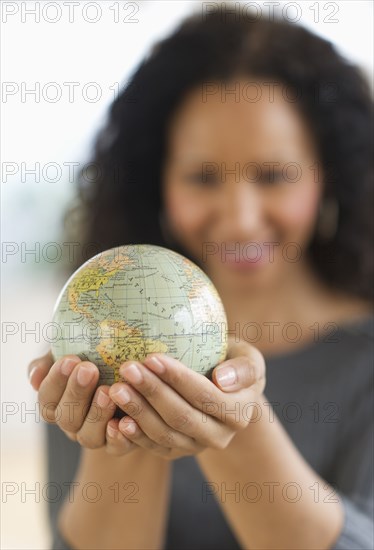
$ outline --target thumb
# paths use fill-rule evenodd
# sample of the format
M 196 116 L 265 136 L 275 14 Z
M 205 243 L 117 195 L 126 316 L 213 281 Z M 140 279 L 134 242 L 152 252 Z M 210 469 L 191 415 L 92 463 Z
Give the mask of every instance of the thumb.
M 212 381 L 222 390 L 228 392 L 236 391 L 256 385 L 256 389 L 262 393 L 265 387 L 265 362 L 261 353 L 255 348 L 248 345 L 245 355 L 230 358 L 217 366 L 212 373 Z

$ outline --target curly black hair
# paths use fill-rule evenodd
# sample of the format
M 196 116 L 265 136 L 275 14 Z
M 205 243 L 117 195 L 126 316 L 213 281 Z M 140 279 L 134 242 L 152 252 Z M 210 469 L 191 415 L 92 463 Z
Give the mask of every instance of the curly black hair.
M 360 70 L 341 56 L 330 43 L 300 26 L 278 19 L 272 20 L 238 13 L 234 17 L 221 8 L 204 15 L 197 13 L 189 17 L 167 38 L 157 43 L 131 76 L 130 82 L 111 105 L 106 124 L 98 134 L 90 162 L 96 171 L 96 177 L 88 179 L 86 169 L 81 171 L 78 181 L 79 203 L 67 213 L 66 226 L 78 230 L 83 252 L 80 257 L 83 262 L 96 252 L 124 244 L 146 243 L 170 247 L 164 240 L 158 215 L 162 207 L 161 184 L 162 167 L 166 152 L 166 140 L 168 123 L 174 111 L 189 91 L 205 82 L 227 82 L 238 74 L 271 79 L 296 91 L 297 105 L 304 114 L 317 144 L 320 162 L 325 176 L 324 195 L 336 200 L 339 206 L 339 220 L 336 233 L 331 240 L 322 240 L 316 231 L 307 252 L 313 266 L 321 278 L 332 287 L 366 299 L 373 298 L 372 225 L 372 103 L 369 85 Z M 173 249 L 189 257 L 188 252 L 177 245 Z

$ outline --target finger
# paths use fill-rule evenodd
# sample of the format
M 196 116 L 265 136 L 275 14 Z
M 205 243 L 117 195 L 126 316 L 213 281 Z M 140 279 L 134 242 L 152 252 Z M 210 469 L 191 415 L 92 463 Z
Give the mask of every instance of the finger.
M 138 446 L 148 450 L 158 455 L 163 457 L 178 458 L 178 456 L 185 456 L 187 449 L 178 449 L 171 447 L 160 445 L 151 440 L 141 429 L 131 417 L 128 416 L 120 420 L 118 427 L 119 429 L 124 435 Z M 195 454 L 205 449 L 203 446 L 196 444 L 191 447 L 189 454 Z
M 156 454 L 166 457 L 172 454 L 173 448 L 159 445 L 150 439 L 141 429 L 137 424 L 131 417 L 128 416 L 120 420 L 118 427 L 121 432 L 129 439 L 138 446 L 151 451 Z
M 135 420 L 147 437 L 160 446 L 177 448 L 189 452 L 196 449 L 196 441 L 200 445 L 213 447 L 216 441 L 226 436 L 227 428 L 220 423 L 214 418 L 203 414 L 188 403 L 176 392 L 140 363 L 126 363 L 120 367 L 120 372 L 132 385 L 119 383 L 112 386 L 113 397 L 128 415 Z M 131 386 L 136 385 L 136 390 Z M 118 388 L 119 394 L 115 393 Z
M 99 377 L 99 370 L 92 362 L 84 361 L 76 365 L 68 380 L 66 389 L 61 398 L 56 413 L 56 423 L 63 429 L 70 432 L 77 432 L 81 429 L 91 403 L 93 395 L 95 391 Z
M 261 391 L 263 391 L 265 384 L 265 369 L 263 361 L 254 361 L 248 356 L 242 356 L 230 359 L 221 364 L 213 370 L 212 377 L 213 382 L 223 391 L 228 392 L 235 392 L 242 389 L 249 388 L 255 385 L 262 388 Z
M 29 381 L 32 386 L 34 390 L 38 391 L 40 385 L 43 380 L 47 375 L 54 362 L 54 359 L 50 350 L 48 353 L 41 357 L 37 358 L 30 362 L 27 370 Z
M 45 421 L 51 423 L 55 423 L 56 419 L 56 410 L 61 398 L 65 391 L 71 373 L 76 366 L 81 360 L 78 356 L 72 355 L 67 355 L 55 362 L 49 370 L 47 374 L 41 382 L 38 394 L 38 400 L 41 414 Z
M 109 396 L 109 386 L 105 386 L 101 385 L 96 391 L 89 410 L 81 428 L 76 435 L 76 439 L 81 446 L 92 449 L 99 448 L 105 445 L 106 441 L 106 429 L 108 421 L 112 418 L 116 409 L 116 405 Z
M 179 414 L 177 413 L 174 421 L 174 425 L 168 425 L 164 420 L 145 398 L 141 395 L 131 386 L 127 384 L 119 382 L 110 387 L 110 396 L 131 418 L 135 419 L 140 428 L 148 438 L 158 445 L 166 447 L 174 447 L 187 450 L 191 450 L 194 446 L 194 442 L 189 435 L 180 432 L 176 426 L 180 428 L 194 415 L 199 415 L 198 411 L 195 411 L 187 404 L 179 406 Z M 196 422 L 196 417 L 194 422 L 189 422 L 188 429 L 192 430 Z M 181 414 L 181 411 L 188 409 L 188 413 Z M 163 403 L 165 408 L 172 405 Z M 160 404 L 164 399 L 160 398 Z M 126 416 L 121 422 L 126 420 Z M 160 379 L 158 384 L 161 385 Z
M 224 397 L 221 391 L 214 383 L 204 376 L 190 369 L 179 361 L 165 354 L 156 353 L 154 354 L 149 354 L 142 362 L 157 375 L 195 408 L 201 411 L 205 411 L 208 405 L 215 404 L 219 407 L 222 407 Z
M 252 399 L 247 387 L 243 389 L 239 387 L 235 393 L 225 393 L 211 381 L 204 376 L 190 369 L 174 358 L 164 354 L 149 354 L 143 361 L 146 366 L 159 373 L 158 376 L 173 388 L 179 394 L 196 409 L 200 410 L 205 423 L 210 419 L 214 417 L 220 424 L 225 426 L 227 430 L 244 428 L 248 423 L 248 406 Z M 225 434 L 220 435 L 224 438 Z
M 224 391 L 231 392 L 257 385 L 257 389 L 263 391 L 265 384 L 265 374 L 266 370 L 264 358 L 257 348 L 245 342 L 231 343 L 228 349 L 227 359 L 213 370 L 212 377 L 213 382 Z
M 133 451 L 137 448 L 136 444 L 130 441 L 119 431 L 118 427 L 119 419 L 112 419 L 107 423 L 106 434 L 106 452 L 111 455 L 116 456 L 120 456 L 125 455 Z

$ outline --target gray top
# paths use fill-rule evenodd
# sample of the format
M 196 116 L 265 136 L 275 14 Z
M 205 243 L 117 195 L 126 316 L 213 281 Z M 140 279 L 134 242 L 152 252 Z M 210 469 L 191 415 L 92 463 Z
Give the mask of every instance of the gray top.
M 267 359 L 267 382 L 265 394 L 286 430 L 301 453 L 316 472 L 334 487 L 344 507 L 345 519 L 341 534 L 331 550 L 370 550 L 374 548 L 373 531 L 373 317 L 362 321 L 342 325 L 334 335 L 322 331 L 318 340 L 294 352 Z M 194 457 L 185 457 L 172 462 L 172 478 L 167 535 L 164 550 L 232 550 L 241 548 L 224 517 L 217 501 L 211 496 L 202 500 L 202 486 L 206 481 Z M 68 439 L 58 427 L 46 423 L 49 482 L 58 484 L 62 491 L 62 496 L 49 504 L 50 520 L 53 538 L 53 550 L 71 550 L 61 537 L 56 528 L 56 516 L 67 491 L 67 484 L 73 480 L 79 460 L 80 446 Z

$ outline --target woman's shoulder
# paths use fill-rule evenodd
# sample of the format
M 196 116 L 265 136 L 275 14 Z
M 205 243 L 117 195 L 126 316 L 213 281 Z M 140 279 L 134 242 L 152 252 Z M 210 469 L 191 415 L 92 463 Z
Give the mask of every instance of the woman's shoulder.
M 330 306 L 327 310 L 326 323 L 320 323 L 325 330 L 317 342 L 320 344 L 332 344 L 324 346 L 322 345 L 316 347 L 316 352 L 322 356 L 339 358 L 342 363 L 352 364 L 352 360 L 358 361 L 360 356 L 365 363 L 367 358 L 373 354 L 374 327 L 374 312 L 371 302 L 355 297 L 338 295 L 331 301 Z
M 338 324 L 338 329 L 342 334 L 349 338 L 356 340 L 364 345 L 367 344 L 369 349 L 371 344 L 373 346 L 374 336 L 374 315 L 369 315 L 360 319 L 346 320 L 339 325 Z
M 352 320 L 348 320 L 340 324 L 337 333 L 337 339 L 341 344 L 340 349 L 337 350 L 343 368 L 346 372 L 346 377 L 357 381 L 360 385 L 365 384 L 372 384 L 374 373 L 374 316 L 371 315 L 364 318 Z
M 326 388 L 334 387 L 336 392 L 349 387 L 352 393 L 361 393 L 365 387 L 373 385 L 374 369 L 374 315 L 370 313 L 362 316 L 354 316 L 337 319 L 332 322 L 318 324 L 318 330 L 315 331 L 313 340 L 301 347 L 287 353 L 267 358 L 268 373 L 278 378 L 282 373 L 292 375 L 294 380 L 298 380 L 302 383 L 320 380 Z
M 374 389 L 374 316 L 371 314 L 360 318 L 348 319 L 343 320 L 336 326 L 336 330 L 331 341 L 319 342 L 315 349 L 312 360 L 319 363 L 319 375 L 330 392 L 334 389 L 334 393 L 337 400 L 346 400 L 348 408 L 352 409 L 356 408 L 358 402 L 362 399 L 367 399 Z
M 350 299 L 344 304 L 341 313 L 337 320 L 337 340 L 342 342 L 340 353 L 346 354 L 348 359 L 353 356 L 358 360 L 361 359 L 366 366 L 370 360 L 370 366 L 369 371 L 373 371 L 373 352 L 374 330 L 374 316 L 372 304 L 368 302 L 357 299 Z

